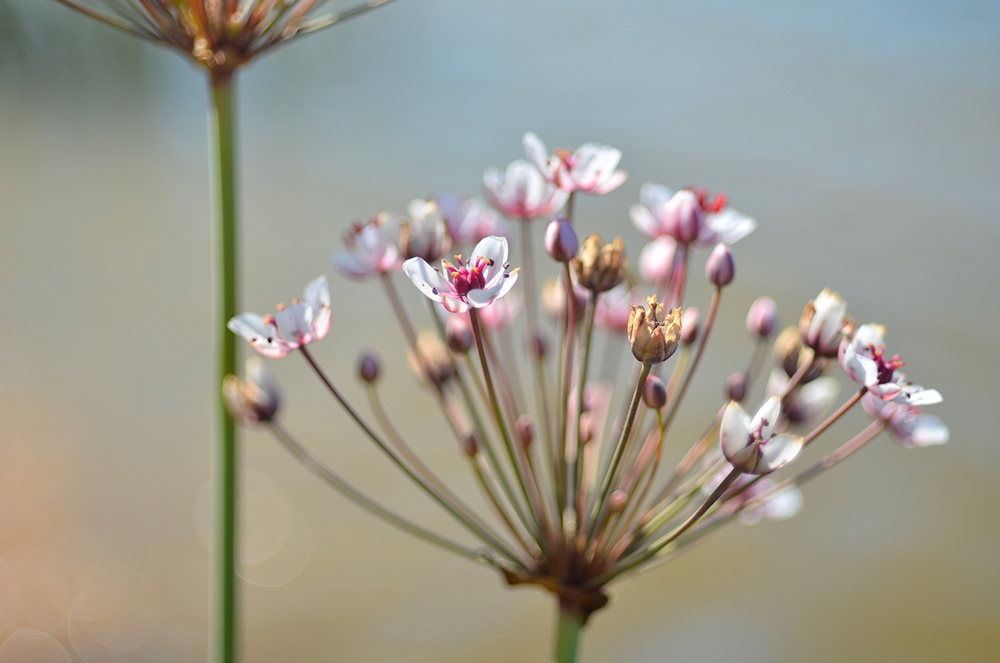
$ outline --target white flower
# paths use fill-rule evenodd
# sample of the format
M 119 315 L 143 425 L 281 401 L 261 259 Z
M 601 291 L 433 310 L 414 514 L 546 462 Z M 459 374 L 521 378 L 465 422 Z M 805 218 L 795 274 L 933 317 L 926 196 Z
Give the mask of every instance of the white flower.
M 491 204 L 508 217 L 524 220 L 550 216 L 563 207 L 569 194 L 548 182 L 533 164 L 523 160 L 517 160 L 509 164 L 503 176 L 496 168 L 485 169 L 483 181 L 486 194 Z
M 617 168 L 622 156 L 621 151 L 612 147 L 595 143 L 586 143 L 571 153 L 565 150 L 557 150 L 550 155 L 544 143 L 533 132 L 527 132 L 522 139 L 528 157 L 535 165 L 547 181 L 551 182 L 567 193 L 578 191 L 598 195 L 603 195 L 619 187 L 627 178 L 627 173 Z
M 799 385 L 788 394 L 784 401 L 785 415 L 792 423 L 799 423 L 816 419 L 830 409 L 840 392 L 840 381 L 836 378 L 827 376 L 816 378 L 807 383 Z M 783 391 L 790 378 L 784 370 L 777 368 L 772 371 L 766 387 L 766 392 L 769 397 L 778 395 Z
M 750 525 L 755 524 L 762 519 L 772 521 L 781 521 L 797 515 L 802 509 L 804 500 L 800 489 L 794 485 L 790 485 L 770 495 L 761 503 L 750 506 L 741 512 L 739 518 L 742 523 Z M 753 484 L 744 493 L 746 502 L 752 502 L 754 498 L 765 494 L 774 488 L 774 483 L 769 479 L 765 478 Z
M 383 274 L 397 269 L 400 263 L 400 259 L 396 244 L 400 230 L 398 218 L 386 212 L 381 212 L 365 225 L 355 224 L 345 236 L 344 241 L 347 250 L 333 256 L 332 260 L 336 266 L 349 276 L 356 278 L 363 278 L 376 273 Z
M 398 249 L 404 259 L 419 257 L 430 262 L 436 261 L 449 249 L 451 244 L 442 212 L 435 201 L 418 200 L 410 201 L 408 208 L 409 220 L 401 221 Z
M 918 386 L 910 385 L 905 388 L 909 394 L 900 393 L 894 400 L 885 400 L 873 394 L 865 394 L 862 398 L 862 404 L 866 412 L 875 419 L 880 419 L 884 422 L 889 433 L 900 445 L 909 448 L 937 445 L 946 443 L 949 438 L 949 431 L 939 418 L 933 415 L 924 414 L 919 406 L 914 404 L 932 404 L 942 401 L 941 395 L 935 390 L 926 390 Z
M 485 202 L 478 198 L 467 198 L 451 194 L 437 194 L 434 199 L 444 219 L 448 232 L 454 243 L 463 245 L 474 244 L 491 235 L 508 237 L 509 233 L 506 222 L 494 210 L 487 207 Z
M 244 313 L 231 319 L 227 325 L 230 330 L 246 339 L 260 354 L 271 357 L 281 357 L 302 346 L 323 338 L 329 330 L 331 319 L 330 297 L 326 276 L 321 276 L 306 285 L 302 300 L 293 300 L 292 306 L 279 305 L 275 315 L 260 315 L 253 313 Z
M 752 232 L 757 225 L 755 220 L 727 206 L 727 197 L 721 193 L 709 201 L 706 189 L 682 189 L 675 192 L 661 185 L 646 183 L 640 189 L 640 204 L 634 205 L 629 210 L 630 217 L 639 231 L 651 238 L 670 236 L 682 244 L 691 244 L 697 248 L 720 243 L 730 245 Z
M 277 382 L 261 358 L 257 356 L 251 356 L 246 360 L 245 378 L 241 379 L 233 375 L 226 376 L 223 385 L 223 393 L 226 406 L 232 418 L 243 425 L 251 427 L 262 421 L 270 421 L 275 415 L 280 407 L 281 395 Z
M 839 353 L 840 344 L 846 329 L 854 325 L 846 315 L 847 304 L 839 295 L 826 288 L 816 298 L 807 304 L 799 321 L 800 336 L 804 344 L 814 350 L 821 356 L 835 356 Z
M 767 474 L 779 468 L 794 458 L 802 448 L 803 442 L 802 438 L 783 434 L 774 434 L 773 430 L 780 414 L 780 400 L 774 396 L 766 401 L 752 419 L 736 402 L 730 402 L 724 413 L 720 429 L 720 439 L 723 452 L 728 461 L 737 469 L 749 474 Z
M 424 295 L 435 301 L 441 303 L 451 312 L 463 312 L 471 308 L 484 308 L 511 290 L 520 271 L 507 272 L 508 243 L 505 238 L 493 236 L 484 239 L 477 244 L 470 259 L 462 263 L 460 255 L 458 267 L 443 259 L 439 270 L 420 258 L 412 258 L 403 263 L 403 271 Z
M 891 398 L 898 394 L 905 385 L 905 377 L 899 370 L 904 364 L 898 355 L 887 359 L 884 350 L 884 341 L 885 329 L 882 325 L 866 324 L 858 328 L 850 340 L 845 337 L 840 346 L 839 359 L 841 367 L 851 379 L 867 388 L 870 393 L 882 398 Z

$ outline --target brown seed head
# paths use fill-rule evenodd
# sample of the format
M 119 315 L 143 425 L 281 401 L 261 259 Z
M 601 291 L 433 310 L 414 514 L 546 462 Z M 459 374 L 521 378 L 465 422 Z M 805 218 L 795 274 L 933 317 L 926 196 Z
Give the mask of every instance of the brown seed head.
M 633 304 L 628 323 L 628 336 L 633 354 L 637 360 L 646 364 L 653 364 L 663 362 L 675 352 L 681 335 L 681 308 L 675 308 L 666 315 L 655 295 L 647 299 L 648 309 Z
M 599 235 L 594 234 L 586 239 L 578 254 L 572 261 L 573 266 L 578 276 L 578 281 L 581 286 L 596 293 L 605 292 L 615 287 L 625 279 L 628 268 L 628 262 L 621 238 L 617 237 L 611 244 L 605 244 Z

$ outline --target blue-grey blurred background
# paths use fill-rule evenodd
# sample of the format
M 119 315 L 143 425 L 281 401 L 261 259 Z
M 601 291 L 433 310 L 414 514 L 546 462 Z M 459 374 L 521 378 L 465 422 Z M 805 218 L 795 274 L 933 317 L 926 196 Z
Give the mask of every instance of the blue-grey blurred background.
M 726 296 L 710 354 L 694 384 L 677 433 L 695 435 L 719 406 L 721 384 L 752 352 L 741 320 L 756 295 L 773 295 L 789 323 L 824 285 L 841 292 L 857 320 L 884 322 L 913 379 L 944 392 L 945 403 L 933 409 L 952 429 L 948 446 L 909 452 L 884 438 L 805 490 L 805 511 L 787 522 L 730 527 L 676 562 L 616 585 L 611 608 L 595 616 L 585 637 L 583 662 L 746 661 L 986 662 L 1000 660 L 1000 418 L 997 407 L 1000 312 L 1000 5 L 989 2 L 658 2 L 404 0 L 270 54 L 243 72 L 239 80 L 243 305 L 262 312 L 297 295 L 309 279 L 326 272 L 334 289 L 334 326 L 315 353 L 354 398 L 363 398 L 352 375 L 357 350 L 375 346 L 386 361 L 389 406 L 416 446 L 459 491 L 475 492 L 460 454 L 408 372 L 399 336 L 378 286 L 344 281 L 328 262 L 349 223 L 435 192 L 478 193 L 483 169 L 521 157 L 520 135 L 533 129 L 553 148 L 597 140 L 621 148 L 630 178 L 617 192 L 576 205 L 583 230 L 622 235 L 634 258 L 642 243 L 626 217 L 643 181 L 727 191 L 734 207 L 759 219 L 759 229 L 735 246 L 739 278 Z M 0 638 L 31 628 L 51 661 L 205 661 L 208 605 L 208 494 L 212 408 L 212 242 L 206 83 L 200 72 L 175 55 L 106 28 L 46 0 L 0 2 L 0 491 Z M 554 611 L 550 597 L 532 589 L 508 590 L 490 573 L 388 530 L 318 483 L 264 435 L 245 435 L 243 646 L 246 661 L 456 662 L 547 661 Z M 462 536 L 351 429 L 298 357 L 270 363 L 286 388 L 286 421 L 317 453 L 383 500 L 442 530 Z M 857 411 L 824 439 L 828 450 L 866 421 Z M 691 304 L 707 306 L 701 256 L 694 267 Z M 15 637 L 0 652 L 0 663 L 26 663 Z M 405 290 L 412 313 L 424 313 L 415 291 Z

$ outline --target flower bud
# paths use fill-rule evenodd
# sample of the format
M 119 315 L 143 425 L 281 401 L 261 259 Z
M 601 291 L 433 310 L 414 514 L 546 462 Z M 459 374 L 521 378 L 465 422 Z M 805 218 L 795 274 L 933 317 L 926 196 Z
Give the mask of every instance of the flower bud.
M 531 445 L 534 437 L 534 426 L 532 416 L 525 414 L 518 418 L 515 424 L 516 431 L 523 447 L 526 449 Z
M 735 274 L 735 267 L 733 255 L 731 251 L 727 245 L 723 243 L 718 243 L 710 255 L 706 265 L 706 274 L 710 282 L 719 287 L 725 286 L 732 282 Z
M 738 403 L 743 401 L 746 395 L 746 375 L 742 372 L 738 372 L 733 374 L 727 379 L 726 384 L 725 395 L 727 399 Z
M 675 238 L 680 244 L 687 244 L 697 239 L 704 223 L 704 213 L 695 193 L 686 189 L 676 192 L 666 204 L 664 208 L 664 224 L 668 234 Z
M 624 247 L 620 237 L 616 238 L 613 243 L 605 244 L 599 236 L 595 234 L 588 237 L 579 253 L 572 261 L 573 266 L 578 276 L 578 281 L 581 286 L 595 293 L 605 292 L 615 287 L 624 280 L 628 269 L 628 261 L 624 251 Z
M 778 324 L 779 318 L 777 306 L 773 299 L 766 296 L 762 296 L 755 300 L 751 306 L 746 321 L 747 330 L 750 334 L 765 337 L 769 336 L 774 330 Z
M 457 354 L 465 354 L 470 350 L 474 343 L 474 335 L 472 331 L 470 323 L 464 315 L 453 315 L 449 317 L 446 326 L 446 335 L 449 348 Z
M 692 306 L 684 310 L 681 316 L 681 342 L 686 345 L 690 345 L 696 342 L 700 331 L 699 316 L 699 312 L 697 308 Z
M 378 379 L 380 372 L 380 368 L 379 363 L 375 355 L 369 352 L 364 352 L 359 355 L 358 364 L 358 371 L 362 380 L 367 383 L 373 383 Z
M 223 394 L 226 407 L 233 420 L 249 428 L 260 422 L 270 421 L 278 411 L 280 404 L 280 391 L 273 376 L 259 357 L 253 356 L 246 361 L 245 378 L 241 379 L 233 375 L 226 376 L 223 382 Z
M 846 315 L 846 303 L 837 293 L 825 288 L 817 297 L 806 305 L 799 322 L 799 331 L 803 343 L 814 350 L 818 356 L 832 357 L 837 355 L 841 341 L 846 332 L 853 332 L 854 323 Z
M 455 369 L 452 357 L 448 349 L 440 340 L 437 334 L 428 330 L 419 333 L 416 342 L 416 349 L 420 359 L 412 351 L 408 356 L 411 367 L 421 380 L 441 384 L 454 375 Z
M 565 218 L 559 217 L 552 220 L 547 227 L 544 240 L 546 251 L 556 262 L 567 262 L 575 257 L 579 246 L 577 236 L 571 224 Z
M 547 344 L 543 337 L 539 334 L 533 334 L 531 338 L 531 348 L 534 355 L 537 359 L 541 359 L 545 357 L 547 350 Z
M 666 386 L 662 380 L 655 376 L 649 376 L 646 381 L 643 392 L 643 400 L 647 407 L 658 410 L 664 406 L 666 402 L 667 396 Z
M 637 360 L 646 364 L 653 364 L 663 362 L 675 352 L 681 333 L 681 308 L 675 308 L 666 315 L 655 295 L 647 299 L 648 310 L 640 306 L 632 306 L 628 327 L 628 336 L 633 354 Z
M 807 353 L 802 343 L 799 330 L 793 326 L 788 326 L 780 333 L 775 341 L 773 352 L 773 358 L 774 364 L 782 369 L 788 377 L 795 375 L 801 363 L 811 359 L 813 353 Z M 813 380 L 821 374 L 826 364 L 826 359 L 819 358 L 814 361 L 814 366 L 800 379 L 800 384 L 804 384 Z
M 585 445 L 590 442 L 593 437 L 594 422 L 593 413 L 586 411 L 580 415 L 579 422 L 579 435 L 581 444 Z
M 617 513 L 622 511 L 627 506 L 629 494 L 621 490 L 615 490 L 610 496 L 608 505 L 611 513 Z
M 470 457 L 474 457 L 478 453 L 479 445 L 475 433 L 471 433 L 464 439 L 464 452 Z

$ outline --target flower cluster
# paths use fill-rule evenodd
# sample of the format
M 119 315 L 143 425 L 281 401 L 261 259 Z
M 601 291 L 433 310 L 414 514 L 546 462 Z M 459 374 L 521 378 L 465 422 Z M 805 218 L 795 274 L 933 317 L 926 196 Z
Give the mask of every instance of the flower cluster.
M 411 366 L 441 409 L 494 517 L 481 514 L 455 493 L 412 451 L 379 397 L 377 378 L 384 372 L 372 354 L 363 355 L 358 365 L 379 427 L 370 424 L 343 396 L 305 345 L 322 338 L 330 322 L 330 300 L 324 277 L 310 283 L 303 298 L 272 316 L 241 315 L 229 325 L 263 355 L 278 357 L 298 349 L 363 432 L 401 471 L 469 532 L 475 546 L 455 542 L 393 514 L 337 478 L 275 422 L 277 391 L 269 381 L 255 389 L 235 380 L 227 389 L 232 411 L 248 423 L 269 422 L 279 440 L 320 477 L 379 516 L 436 545 L 498 569 L 510 585 L 537 585 L 557 595 L 563 610 L 581 623 L 607 603 L 606 585 L 623 574 L 672 557 L 731 521 L 783 520 L 802 508 L 802 485 L 841 463 L 884 430 L 904 447 L 924 446 L 947 441 L 947 427 L 921 409 L 942 400 L 937 391 L 916 386 L 900 371 L 904 361 L 886 351 L 883 326 L 854 323 L 841 296 L 827 289 L 807 304 L 797 323 L 779 332 L 777 303 L 765 296 L 752 303 L 745 322 L 754 347 L 747 365 L 723 380 L 725 397 L 700 438 L 688 439 L 673 428 L 692 379 L 704 357 L 724 292 L 737 273 L 731 245 L 755 229 L 756 221 L 730 208 L 726 195 L 645 184 L 629 216 L 650 242 L 642 251 L 637 274 L 631 272 L 621 237 L 607 243 L 595 232 L 581 242 L 572 204 L 576 194 L 603 195 L 616 190 L 626 179 L 619 150 L 594 143 L 550 153 L 531 132 L 523 137 L 528 159 L 484 173 L 485 194 L 493 209 L 476 199 L 444 194 L 411 202 L 405 218 L 383 212 L 350 230 L 334 263 L 351 279 L 379 275 L 409 350 Z M 797 456 L 860 402 L 873 421 L 812 466 L 795 472 Z M 685 295 L 693 254 L 706 249 L 711 298 L 699 311 Z M 429 328 L 418 332 L 395 286 L 399 271 L 428 302 Z M 509 266 L 509 240 L 501 217 L 522 222 L 525 249 L 519 269 Z M 528 242 L 539 233 L 552 263 L 536 266 Z M 595 333 L 623 351 L 595 362 Z M 856 382 L 856 392 L 833 410 L 842 383 Z M 537 293 L 522 286 L 534 284 L 545 270 L 557 275 Z M 768 357 L 772 364 L 761 401 L 753 402 L 754 386 L 767 376 Z M 468 258 L 441 259 L 449 250 L 468 250 Z M 529 221 L 548 218 L 543 231 Z M 530 388 L 523 387 L 523 375 L 535 378 Z M 681 458 L 671 469 L 665 466 L 669 457 Z

